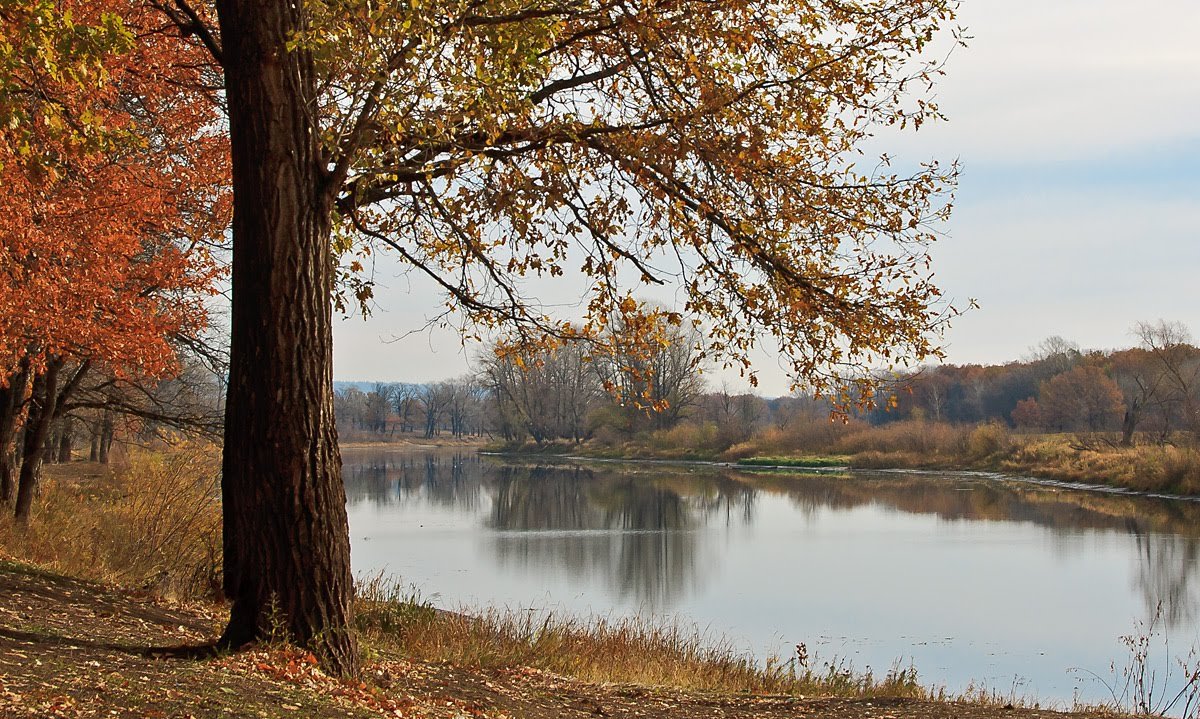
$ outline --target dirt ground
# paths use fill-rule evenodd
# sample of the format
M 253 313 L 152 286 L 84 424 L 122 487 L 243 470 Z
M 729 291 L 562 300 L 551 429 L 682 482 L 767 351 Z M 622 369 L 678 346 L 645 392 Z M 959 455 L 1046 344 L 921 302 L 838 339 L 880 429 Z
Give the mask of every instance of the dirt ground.
M 392 717 L 573 719 L 662 717 L 668 719 L 716 719 L 804 717 L 814 719 L 1023 719 L 1064 716 L 1054 712 L 965 704 L 899 700 L 847 700 L 776 696 L 712 695 L 624 685 L 596 685 L 521 667 L 492 670 L 414 662 L 374 653 L 361 681 L 340 681 L 322 675 L 311 656 L 286 647 L 260 648 L 220 657 L 204 649 L 217 635 L 221 619 L 216 609 L 172 605 L 140 593 L 106 587 L 0 562 L 0 717 Z M 1080 719 L 1111 715 L 1076 713 Z

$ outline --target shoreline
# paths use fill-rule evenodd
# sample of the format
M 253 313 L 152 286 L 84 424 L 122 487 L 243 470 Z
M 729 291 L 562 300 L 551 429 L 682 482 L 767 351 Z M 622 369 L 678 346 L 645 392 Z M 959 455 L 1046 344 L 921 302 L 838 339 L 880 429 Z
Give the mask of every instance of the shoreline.
M 1009 482 L 1084 492 L 1200 503 L 1200 495 L 1134 489 L 1123 485 L 1064 480 L 1027 474 L 1019 474 L 997 470 L 954 467 L 864 467 L 851 464 L 837 465 L 808 466 L 793 464 L 753 464 L 734 461 L 635 457 L 599 457 L 582 454 L 561 454 L 541 452 L 488 450 L 484 449 L 477 453 L 487 456 L 550 460 L 588 464 L 634 464 L 709 468 L 754 473 L 789 475 L 833 475 L 851 473 L 858 475 L 891 475 L 946 476 L 1002 482 Z

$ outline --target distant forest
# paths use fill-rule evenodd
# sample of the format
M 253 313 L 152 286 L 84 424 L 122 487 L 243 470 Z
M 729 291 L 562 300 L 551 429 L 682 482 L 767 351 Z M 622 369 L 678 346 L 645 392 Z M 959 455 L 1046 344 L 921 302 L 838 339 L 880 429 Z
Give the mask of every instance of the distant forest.
M 386 437 L 399 434 L 477 436 L 506 441 L 621 443 L 637 436 L 690 429 L 698 442 L 721 452 L 765 429 L 786 427 L 801 421 L 828 421 L 830 404 L 801 395 L 769 399 L 706 385 L 691 347 L 693 338 L 680 335 L 651 358 L 593 361 L 579 348 L 570 346 L 525 357 L 491 356 L 475 375 L 429 384 L 341 385 L 335 399 L 341 433 L 348 438 Z M 1111 433 L 1114 443 L 1163 442 L 1180 434 L 1200 439 L 1200 353 L 1185 327 L 1177 323 L 1139 323 L 1134 329 L 1137 346 L 1112 351 L 1084 350 L 1059 336 L 1044 340 L 1023 359 L 998 365 L 945 365 L 921 368 L 884 382 L 894 401 L 852 413 L 851 420 L 877 426 L 905 420 L 921 420 L 960 425 L 998 423 L 1020 431 Z

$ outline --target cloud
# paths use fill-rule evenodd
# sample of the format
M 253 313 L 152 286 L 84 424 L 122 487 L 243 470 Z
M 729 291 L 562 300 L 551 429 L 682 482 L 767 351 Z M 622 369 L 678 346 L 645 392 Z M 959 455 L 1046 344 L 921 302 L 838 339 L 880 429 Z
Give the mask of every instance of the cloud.
M 1196 70 L 1200 65 L 1200 44 L 1195 41 L 1200 24 L 1200 4 L 1192 0 L 1164 0 L 1134 4 L 1109 0 L 972 0 L 964 4 L 960 19 L 972 37 L 968 49 L 956 51 L 938 88 L 939 103 L 951 121 L 931 128 L 920 147 L 951 153 L 973 162 L 1012 164 L 1080 159 L 1119 153 L 1128 148 L 1200 137 L 1194 119 L 1200 112 L 1200 83 L 1196 82 Z

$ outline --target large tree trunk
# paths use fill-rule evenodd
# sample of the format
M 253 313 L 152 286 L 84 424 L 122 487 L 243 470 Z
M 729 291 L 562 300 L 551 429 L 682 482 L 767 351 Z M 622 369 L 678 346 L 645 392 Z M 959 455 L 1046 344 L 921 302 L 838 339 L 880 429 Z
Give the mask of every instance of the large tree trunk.
M 15 507 L 15 517 L 18 522 L 26 523 L 29 518 L 44 455 L 43 451 L 54 419 L 56 402 L 58 397 L 58 374 L 62 361 L 51 359 L 45 369 L 34 374 L 28 414 L 25 424 L 23 454 L 19 477 Z
M 220 0 L 219 4 L 232 150 L 234 195 L 231 359 L 223 459 L 224 543 L 224 588 L 233 608 L 222 642 L 234 647 L 281 629 L 317 654 L 327 670 L 343 675 L 357 671 L 357 653 L 351 629 L 352 586 L 348 529 L 332 398 L 332 310 L 331 197 L 308 102 L 316 95 L 311 55 L 302 50 L 287 51 L 285 44 L 303 25 L 303 4 L 277 0 Z
M 18 458 L 15 441 L 18 429 L 18 421 L 24 401 L 29 377 L 28 360 L 22 360 L 16 371 L 7 378 L 7 384 L 0 389 L 0 505 L 9 506 L 13 500 L 16 486 L 16 469 Z

